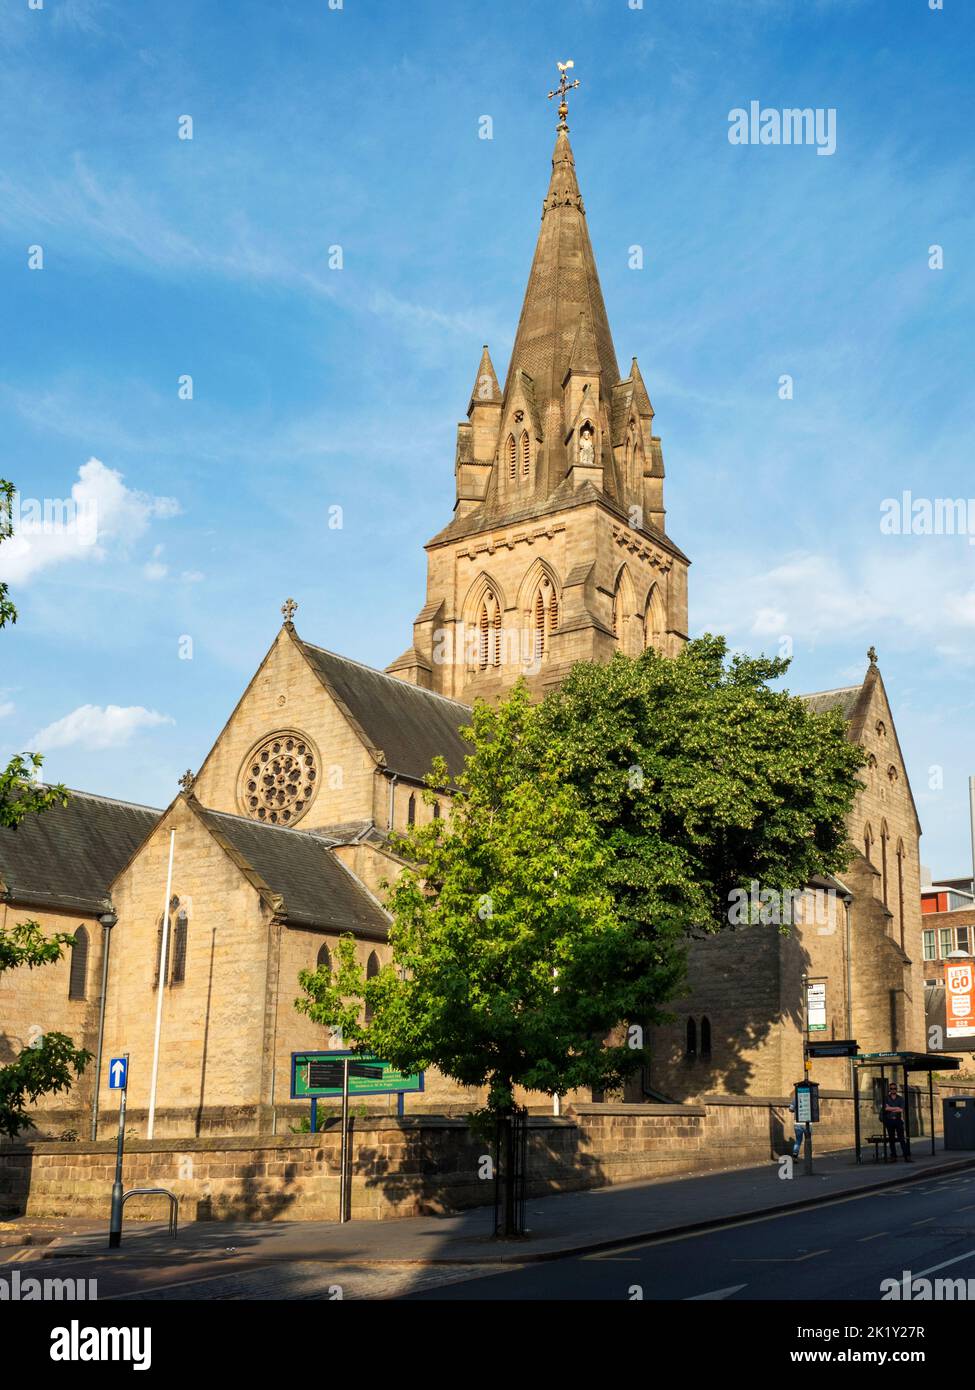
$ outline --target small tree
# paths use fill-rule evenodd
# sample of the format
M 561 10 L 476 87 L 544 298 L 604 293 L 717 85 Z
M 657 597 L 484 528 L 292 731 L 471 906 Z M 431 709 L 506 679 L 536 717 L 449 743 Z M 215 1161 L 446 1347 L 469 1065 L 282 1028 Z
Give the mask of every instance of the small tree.
M 75 1047 L 71 1039 L 60 1033 L 39 1034 L 12 1063 L 0 1068 L 0 1133 L 13 1138 L 32 1123 L 25 1107 L 44 1094 L 66 1090 L 82 1072 L 91 1054 Z M 43 758 L 34 752 L 16 755 L 0 773 L 0 828 L 15 831 L 27 816 L 68 801 L 64 786 L 43 787 L 36 782 Z M 60 959 L 65 947 L 74 945 L 74 937 L 62 932 L 46 938 L 39 924 L 33 920 L 0 930 L 0 973 L 23 966 L 31 969 Z M 12 535 L 13 484 L 0 479 L 0 543 Z M 6 584 L 0 581 L 0 629 L 18 617 Z

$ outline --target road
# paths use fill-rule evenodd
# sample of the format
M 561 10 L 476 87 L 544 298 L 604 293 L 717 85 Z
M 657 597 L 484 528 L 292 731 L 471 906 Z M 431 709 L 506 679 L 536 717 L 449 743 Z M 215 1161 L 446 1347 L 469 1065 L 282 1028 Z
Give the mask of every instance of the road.
M 110 1255 L 74 1260 L 39 1259 L 40 1250 L 0 1252 L 0 1275 L 8 1277 L 12 1266 L 21 1268 L 21 1277 L 98 1278 L 98 1300 L 258 1301 L 263 1300 L 634 1300 L 880 1300 L 882 1280 L 903 1276 L 975 1279 L 975 1169 L 841 1199 L 799 1212 L 744 1220 L 727 1227 L 591 1254 L 509 1266 L 336 1263 L 297 1258 L 262 1261 L 234 1248 L 169 1263 L 164 1259 L 118 1259 Z
M 880 1300 L 882 1280 L 910 1270 L 915 1278 L 941 1266 L 931 1277 L 975 1279 L 975 1174 L 966 1172 L 953 1177 L 925 1181 L 824 1204 L 802 1212 L 746 1221 L 710 1232 L 535 1265 L 525 1265 L 499 1278 L 478 1278 L 437 1290 L 415 1290 L 405 1297 L 476 1300 L 631 1300 Z

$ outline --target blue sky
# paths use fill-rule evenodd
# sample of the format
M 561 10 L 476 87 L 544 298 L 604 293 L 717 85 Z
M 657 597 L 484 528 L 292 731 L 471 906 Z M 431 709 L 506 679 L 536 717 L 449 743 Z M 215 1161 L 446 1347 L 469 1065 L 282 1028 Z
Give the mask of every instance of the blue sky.
M 717 630 L 754 653 L 792 641 L 791 689 L 825 689 L 859 680 L 876 643 L 924 825 L 921 857 L 940 875 L 969 868 L 966 777 L 975 770 L 975 548 L 964 535 L 882 535 L 882 499 L 973 497 L 973 89 L 975 6 L 964 0 L 771 0 L 570 0 L 473 6 L 446 0 L 295 0 L 294 4 L 45 0 L 41 11 L 10 0 L 0 42 L 6 121 L 0 182 L 4 467 L 27 498 L 97 497 L 103 525 L 95 547 L 44 535 L 4 561 L 21 617 L 0 648 L 0 756 L 41 743 L 47 776 L 106 794 L 166 805 L 184 768 L 198 766 L 279 627 L 281 601 L 294 594 L 302 636 L 381 668 L 406 648 L 425 590 L 424 542 L 452 510 L 454 444 L 484 341 L 504 373 L 531 258 L 554 135 L 555 59 L 573 57 L 581 81 L 569 122 L 619 362 L 638 354 L 665 447 L 669 532 L 691 557 L 691 631 Z M 729 112 L 756 100 L 766 107 L 836 108 L 837 149 L 729 144 Z M 933 244 L 944 246 L 944 270 L 928 268 Z M 630 246 L 643 246 L 644 269 L 628 268 Z M 178 398 L 181 375 L 193 375 L 193 400 Z M 28 269 L 30 246 L 43 247 L 43 270 Z M 193 117 L 193 140 L 177 138 L 182 115 Z M 794 399 L 779 399 L 782 375 L 794 377 Z M 478 138 L 481 116 L 492 116 L 493 139 Z

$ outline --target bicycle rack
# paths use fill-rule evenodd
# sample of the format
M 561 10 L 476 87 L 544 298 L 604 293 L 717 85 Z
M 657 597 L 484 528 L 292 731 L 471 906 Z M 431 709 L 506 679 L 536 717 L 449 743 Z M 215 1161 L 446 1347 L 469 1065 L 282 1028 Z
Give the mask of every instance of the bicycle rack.
M 173 1240 L 177 1239 L 178 1221 L 178 1210 L 179 1202 L 177 1197 L 171 1191 L 161 1188 L 136 1188 L 125 1192 L 122 1197 L 122 1209 L 124 1215 L 124 1205 L 131 1196 L 161 1195 L 167 1197 L 170 1203 L 169 1232 Z

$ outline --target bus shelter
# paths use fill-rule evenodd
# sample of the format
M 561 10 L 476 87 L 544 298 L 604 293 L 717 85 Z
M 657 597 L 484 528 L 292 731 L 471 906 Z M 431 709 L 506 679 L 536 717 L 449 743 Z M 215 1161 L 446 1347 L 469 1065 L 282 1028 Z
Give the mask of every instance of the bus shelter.
M 933 1075 L 935 1071 L 954 1071 L 960 1068 L 960 1059 L 940 1053 L 885 1052 L 857 1055 L 853 1059 L 856 1162 L 862 1163 L 863 1126 L 861 1108 L 865 1099 L 868 1113 L 875 1115 L 876 1130 L 873 1135 L 866 1134 L 867 1142 L 883 1143 L 884 1161 L 888 1160 L 889 1138 L 878 1098 L 886 1095 L 887 1086 L 892 1082 L 899 1085 L 905 1102 L 905 1144 L 908 1157 L 911 1152 L 911 1075 L 927 1074 L 928 1107 L 931 1154 L 935 1154 L 935 1137 Z M 861 1097 L 861 1079 L 865 1076 L 872 1083 L 866 1097 Z

